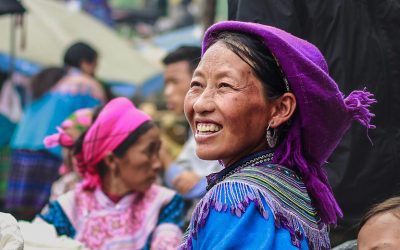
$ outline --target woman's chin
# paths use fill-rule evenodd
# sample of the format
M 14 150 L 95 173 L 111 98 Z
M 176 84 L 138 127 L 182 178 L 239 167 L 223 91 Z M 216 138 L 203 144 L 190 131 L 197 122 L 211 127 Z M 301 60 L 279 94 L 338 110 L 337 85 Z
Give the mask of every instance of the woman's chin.
M 196 153 L 199 158 L 203 160 L 218 160 L 220 159 L 220 155 L 219 153 L 214 151 L 215 150 L 203 149 L 199 147 L 199 148 L 196 149 Z

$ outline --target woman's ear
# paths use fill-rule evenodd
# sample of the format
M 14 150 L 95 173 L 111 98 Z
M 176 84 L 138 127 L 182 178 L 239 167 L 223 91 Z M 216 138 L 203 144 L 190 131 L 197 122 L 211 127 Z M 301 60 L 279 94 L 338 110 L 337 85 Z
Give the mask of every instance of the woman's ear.
M 104 161 L 106 165 L 109 170 L 113 171 L 117 170 L 118 162 L 119 158 L 115 156 L 115 154 L 111 152 L 110 152 L 104 157 Z
M 294 112 L 296 108 L 296 99 L 293 93 L 289 92 L 285 93 L 280 97 L 272 102 L 272 110 L 270 123 L 270 127 L 272 128 L 276 128 L 286 122 L 292 117 Z

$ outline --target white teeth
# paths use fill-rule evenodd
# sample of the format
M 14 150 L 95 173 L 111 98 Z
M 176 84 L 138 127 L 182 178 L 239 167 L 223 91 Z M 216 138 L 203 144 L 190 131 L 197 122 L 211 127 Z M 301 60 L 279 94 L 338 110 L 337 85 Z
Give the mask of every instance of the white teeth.
M 197 126 L 197 130 L 200 132 L 217 132 L 221 129 L 220 126 L 216 125 L 217 124 L 205 123 L 198 123 Z

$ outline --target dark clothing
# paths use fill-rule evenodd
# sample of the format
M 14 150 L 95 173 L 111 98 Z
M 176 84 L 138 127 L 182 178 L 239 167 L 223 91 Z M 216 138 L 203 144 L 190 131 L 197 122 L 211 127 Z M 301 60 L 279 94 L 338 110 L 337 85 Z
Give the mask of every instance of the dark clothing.
M 327 59 L 331 75 L 344 93 L 348 94 L 351 90 L 367 88 L 370 92 L 374 93 L 378 103 L 371 108 L 376 115 L 372 122 L 378 128 L 368 131 L 355 124 L 342 141 L 330 159 L 326 167 L 330 182 L 333 188 L 337 199 L 344 213 L 344 218 L 339 223 L 340 227 L 349 229 L 355 226 L 361 217 L 371 205 L 382 201 L 392 196 L 400 194 L 400 101 L 396 101 L 400 94 L 400 34 L 398 30 L 400 26 L 400 0 L 338 0 L 334 1 L 312 0 L 263 0 L 255 1 L 233 0 L 229 2 L 229 19 L 233 20 L 257 22 L 278 27 L 315 44 L 321 51 Z M 351 234 L 346 230 L 346 234 L 356 237 L 354 229 Z M 368 139 L 367 135 L 371 138 L 373 145 Z
M 10 175 L 9 175 L 5 205 L 7 210 L 14 214 L 19 219 L 30 220 L 36 214 L 45 206 L 49 199 L 52 183 L 59 177 L 58 170 L 62 160 L 46 151 L 13 150 L 11 153 L 11 162 Z

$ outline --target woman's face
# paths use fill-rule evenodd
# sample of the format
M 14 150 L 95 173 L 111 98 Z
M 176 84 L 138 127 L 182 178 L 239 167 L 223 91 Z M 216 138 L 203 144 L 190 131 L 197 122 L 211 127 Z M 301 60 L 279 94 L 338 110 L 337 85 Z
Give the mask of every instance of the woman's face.
M 385 213 L 376 215 L 367 221 L 361 229 L 358 235 L 358 249 L 363 250 L 383 249 L 390 250 L 399 249 L 400 243 L 400 219 L 392 213 L 389 212 Z
M 133 191 L 145 192 L 155 181 L 161 169 L 161 162 L 159 158 L 159 150 L 161 145 L 160 136 L 160 130 L 156 127 L 152 127 L 135 142 L 125 153 L 123 157 L 117 159 L 118 175 L 127 188 Z
M 266 130 L 270 116 L 270 103 L 266 101 L 261 81 L 255 76 L 250 66 L 234 53 L 225 47 L 224 43 L 218 42 L 208 49 L 204 55 L 192 78 L 191 85 L 185 99 L 185 114 L 188 119 L 197 143 L 196 153 L 200 158 L 208 160 L 223 160 L 225 167 L 229 165 L 250 153 L 268 148 L 265 136 Z

